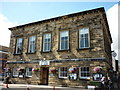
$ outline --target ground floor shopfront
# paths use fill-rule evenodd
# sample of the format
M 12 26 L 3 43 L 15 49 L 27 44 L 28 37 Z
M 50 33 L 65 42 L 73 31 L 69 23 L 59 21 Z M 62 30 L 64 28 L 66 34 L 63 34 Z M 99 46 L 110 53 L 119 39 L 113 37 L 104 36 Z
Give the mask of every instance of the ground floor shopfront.
M 86 87 L 89 83 L 89 81 L 93 80 L 97 80 L 101 79 L 103 75 L 105 76 L 109 73 L 110 69 L 110 65 L 106 62 L 104 58 L 92 58 L 90 59 L 74 59 L 56 60 L 40 60 L 26 61 L 8 62 L 7 63 L 7 67 L 5 68 L 9 68 L 6 72 L 6 73 L 10 73 L 10 81 L 13 83 L 22 83 L 35 84 L 48 85 L 65 86 L 82 86 Z

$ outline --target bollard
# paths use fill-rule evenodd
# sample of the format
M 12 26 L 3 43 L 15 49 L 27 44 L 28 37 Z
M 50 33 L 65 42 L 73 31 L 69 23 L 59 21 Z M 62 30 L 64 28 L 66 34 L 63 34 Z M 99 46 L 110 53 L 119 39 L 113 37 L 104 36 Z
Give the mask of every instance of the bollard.
M 27 90 L 30 90 L 29 85 L 27 85 Z
M 8 83 L 6 83 L 6 88 L 9 88 Z
M 53 90 L 55 90 L 55 86 L 53 86 Z

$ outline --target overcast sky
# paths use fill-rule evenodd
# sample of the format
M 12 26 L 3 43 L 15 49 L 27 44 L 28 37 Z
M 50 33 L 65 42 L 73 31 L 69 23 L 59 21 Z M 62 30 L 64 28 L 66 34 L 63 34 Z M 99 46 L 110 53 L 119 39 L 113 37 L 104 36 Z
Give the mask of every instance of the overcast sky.
M 118 6 L 117 2 L 55 2 L 57 3 L 53 2 L 50 3 L 46 2 L 0 2 L 0 36 L 0 45 L 9 46 L 10 38 L 10 30 L 9 32 L 8 28 L 18 25 L 24 24 L 41 20 L 54 17 L 60 16 L 73 13 L 79 12 L 96 8 L 103 7 L 104 7 L 106 12 L 109 25 L 109 26 L 113 41 L 112 48 L 112 50 L 116 50 L 115 51 L 118 55 Z M 118 1 L 116 0 L 115 0 L 113 1 Z

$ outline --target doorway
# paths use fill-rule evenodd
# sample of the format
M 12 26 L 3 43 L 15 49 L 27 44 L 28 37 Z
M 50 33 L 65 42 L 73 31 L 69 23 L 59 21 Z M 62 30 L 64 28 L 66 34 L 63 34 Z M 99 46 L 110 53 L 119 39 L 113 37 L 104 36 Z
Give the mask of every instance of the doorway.
M 40 78 L 42 86 L 43 85 L 48 85 L 48 81 L 49 69 L 48 67 L 42 67 L 41 70 L 41 74 Z

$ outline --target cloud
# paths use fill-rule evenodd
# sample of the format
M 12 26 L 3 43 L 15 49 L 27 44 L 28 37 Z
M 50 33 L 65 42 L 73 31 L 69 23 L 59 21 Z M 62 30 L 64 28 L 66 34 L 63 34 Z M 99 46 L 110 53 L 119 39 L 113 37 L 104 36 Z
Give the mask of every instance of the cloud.
M 10 40 L 10 36 L 11 32 L 7 29 L 14 26 L 15 26 L 15 24 L 9 21 L 4 15 L 0 13 L 0 45 L 7 46 L 9 46 Z
M 114 6 L 109 9 L 108 9 L 107 13 L 107 17 L 110 30 L 113 42 L 111 48 L 112 46 L 112 50 L 114 50 L 117 54 L 116 60 L 117 58 L 118 60 L 118 4 L 115 4 Z

